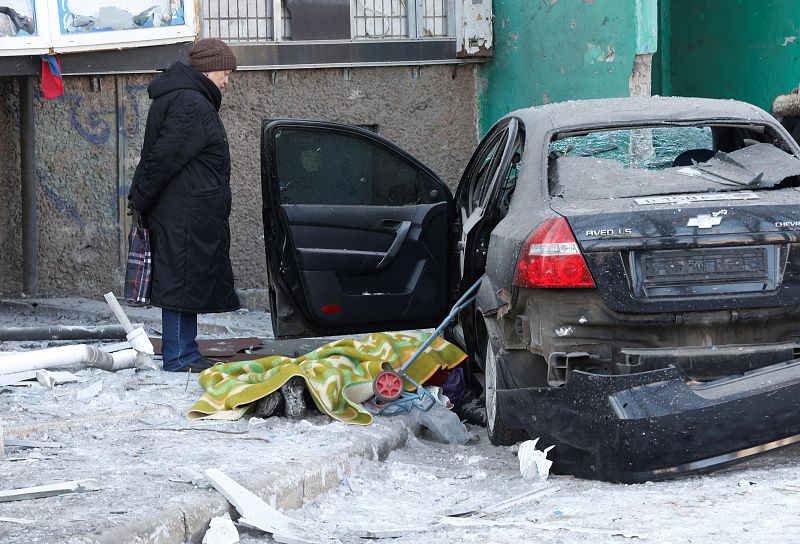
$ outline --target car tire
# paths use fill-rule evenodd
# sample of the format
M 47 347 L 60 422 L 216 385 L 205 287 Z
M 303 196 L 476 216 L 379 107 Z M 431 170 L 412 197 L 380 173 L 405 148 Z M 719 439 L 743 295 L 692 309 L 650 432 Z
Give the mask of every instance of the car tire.
M 497 348 L 487 339 L 484 345 L 484 366 L 485 396 L 487 431 L 490 442 L 494 445 L 503 446 L 511 445 L 528 438 L 527 433 L 520 429 L 510 428 L 504 420 L 501 407 L 497 402 L 497 389 L 507 388 L 498 365 L 502 364 L 502 356 Z

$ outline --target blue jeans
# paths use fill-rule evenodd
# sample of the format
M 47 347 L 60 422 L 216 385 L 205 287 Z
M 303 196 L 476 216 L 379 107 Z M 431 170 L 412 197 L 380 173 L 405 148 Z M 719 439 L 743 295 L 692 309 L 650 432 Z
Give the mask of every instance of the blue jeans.
M 162 349 L 164 370 L 171 371 L 176 371 L 201 357 L 196 339 L 197 333 L 197 314 L 167 309 L 162 309 Z

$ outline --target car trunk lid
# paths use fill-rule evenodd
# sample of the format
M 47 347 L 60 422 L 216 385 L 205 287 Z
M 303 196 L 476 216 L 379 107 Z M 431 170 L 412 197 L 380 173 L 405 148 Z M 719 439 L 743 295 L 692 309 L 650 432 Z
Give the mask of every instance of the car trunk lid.
M 797 278 L 800 273 L 800 262 L 790 256 L 790 247 L 800 236 L 800 202 L 796 190 L 780 190 L 763 197 L 751 192 L 720 194 L 726 200 L 691 202 L 673 197 L 580 201 L 553 201 L 551 208 L 568 220 L 597 285 L 610 308 L 622 312 L 677 311 L 776 306 L 796 303 L 799 291 Z

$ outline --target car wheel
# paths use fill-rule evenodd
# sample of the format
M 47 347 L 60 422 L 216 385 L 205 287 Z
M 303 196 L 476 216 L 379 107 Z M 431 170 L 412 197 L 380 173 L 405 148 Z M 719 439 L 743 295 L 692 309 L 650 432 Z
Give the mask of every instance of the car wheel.
M 508 427 L 503 418 L 502 410 L 497 401 L 497 389 L 505 389 L 505 383 L 498 368 L 499 358 L 497 350 L 488 339 L 485 343 L 484 358 L 485 400 L 486 409 L 487 431 L 491 443 L 495 445 L 509 445 L 527 439 L 527 434 L 522 430 Z

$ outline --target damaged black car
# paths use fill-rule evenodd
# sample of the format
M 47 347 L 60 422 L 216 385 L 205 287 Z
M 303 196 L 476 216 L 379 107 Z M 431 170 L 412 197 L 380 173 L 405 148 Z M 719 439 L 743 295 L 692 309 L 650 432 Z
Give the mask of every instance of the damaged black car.
M 538 436 L 542 445 L 555 444 L 553 471 L 615 482 L 639 482 L 709 471 L 800 441 L 800 148 L 773 117 L 753 106 L 736 101 L 655 97 L 573 101 L 515 111 L 497 122 L 481 142 L 466 167 L 455 196 L 430 169 L 382 137 L 361 128 L 315 121 L 281 120 L 264 122 L 262 137 L 262 177 L 265 231 L 273 324 L 277 337 L 315 336 L 436 326 L 464 291 L 481 279 L 476 302 L 462 313 L 447 335 L 470 355 L 470 367 L 484 388 L 489 438 L 498 445 Z

